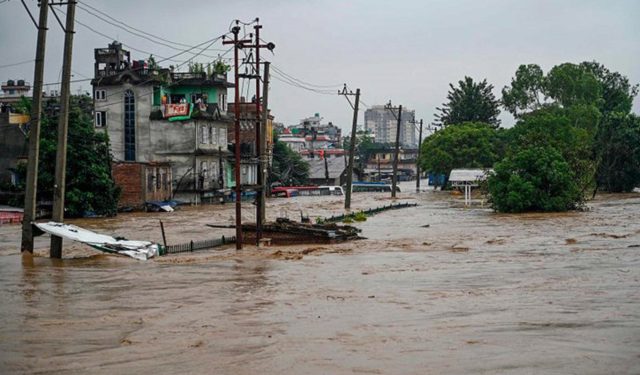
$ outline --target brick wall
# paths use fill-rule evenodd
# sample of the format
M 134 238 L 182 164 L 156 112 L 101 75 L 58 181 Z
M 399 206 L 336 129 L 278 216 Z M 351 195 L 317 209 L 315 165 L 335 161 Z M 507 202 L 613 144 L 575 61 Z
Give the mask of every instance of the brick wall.
M 144 201 L 144 192 L 145 182 L 143 173 L 143 165 L 138 163 L 114 163 L 112 169 L 115 182 L 122 190 L 119 205 L 121 207 L 125 207 L 130 206 L 136 208 L 142 208 Z

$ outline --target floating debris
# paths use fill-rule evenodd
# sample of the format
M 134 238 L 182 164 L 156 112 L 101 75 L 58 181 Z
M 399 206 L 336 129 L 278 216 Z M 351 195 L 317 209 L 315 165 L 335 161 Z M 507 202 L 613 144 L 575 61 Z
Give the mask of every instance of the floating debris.
M 352 226 L 344 225 L 339 225 L 334 223 L 320 224 L 316 224 L 295 222 L 285 218 L 279 218 L 274 222 L 265 223 L 262 227 L 262 238 L 271 238 L 271 243 L 277 245 L 297 244 L 306 243 L 336 243 L 351 240 L 362 239 L 359 235 L 360 229 Z M 242 224 L 243 236 L 243 242 L 248 243 L 255 243 L 257 230 L 255 222 Z M 207 226 L 215 228 L 235 228 L 235 225 L 224 225 L 206 224 Z
M 44 232 L 61 237 L 86 244 L 98 250 L 110 253 L 125 255 L 140 260 L 146 260 L 158 254 L 160 246 L 148 241 L 135 241 L 123 239 L 119 239 L 106 235 L 100 234 L 72 225 L 55 222 L 49 222 L 47 223 L 33 223 L 36 227 Z

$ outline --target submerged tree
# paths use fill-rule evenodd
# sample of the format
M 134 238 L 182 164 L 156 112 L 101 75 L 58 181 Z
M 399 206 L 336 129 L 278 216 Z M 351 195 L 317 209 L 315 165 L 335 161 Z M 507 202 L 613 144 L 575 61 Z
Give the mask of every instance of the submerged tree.
M 92 99 L 87 96 L 71 96 L 70 103 L 65 196 L 65 216 L 72 217 L 78 217 L 90 212 L 100 215 L 116 215 L 119 195 L 120 191 L 113 181 L 111 174 L 111 157 L 109 153 L 108 140 L 106 133 L 95 132 L 91 113 L 92 107 Z M 52 201 L 55 172 L 56 150 L 57 145 L 58 103 L 54 101 L 49 101 L 41 123 L 40 160 L 38 178 L 38 195 L 40 200 Z M 21 168 L 21 173 L 26 173 L 26 168 Z
M 618 113 L 605 116 L 600 125 L 595 147 L 598 160 L 597 169 L 597 178 L 598 186 L 609 192 L 629 192 L 640 185 L 640 118 L 635 115 L 625 115 Z
M 464 80 L 458 81 L 458 87 L 450 84 L 450 90 L 447 95 L 447 102 L 440 107 L 436 108 L 438 112 L 435 116 L 437 125 L 444 126 L 466 122 L 481 122 L 489 124 L 497 128 L 500 124 L 498 117 L 500 113 L 499 102 L 492 93 L 493 85 L 487 83 L 486 79 L 478 83 L 474 82 L 472 78 L 465 76 Z
M 488 124 L 484 123 L 463 123 L 458 125 L 448 127 L 429 136 L 422 144 L 420 158 L 421 168 L 425 171 L 447 175 L 455 168 L 490 168 L 498 158 L 500 146 L 498 131 Z
M 556 149 L 550 146 L 535 146 L 525 148 L 497 163 L 492 174 L 488 178 L 488 189 L 491 195 L 491 201 L 494 209 L 500 212 L 550 211 L 564 211 L 576 208 L 582 201 L 582 195 L 578 186 L 575 181 L 575 175 L 570 166 Z
M 285 185 L 304 185 L 307 183 L 309 176 L 309 164 L 303 160 L 299 154 L 289 148 L 285 143 L 278 140 L 274 133 L 273 158 L 272 165 L 269 176 L 269 180 L 271 184 L 278 183 Z

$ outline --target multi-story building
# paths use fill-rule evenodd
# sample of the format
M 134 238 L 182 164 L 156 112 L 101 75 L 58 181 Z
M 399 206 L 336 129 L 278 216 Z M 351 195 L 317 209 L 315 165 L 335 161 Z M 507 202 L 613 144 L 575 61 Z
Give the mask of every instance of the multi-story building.
M 375 142 L 380 143 L 395 143 L 397 130 L 397 109 L 395 115 L 383 105 L 375 105 L 365 111 L 365 131 L 375 134 Z M 400 145 L 406 147 L 417 147 L 417 140 L 414 123 L 415 119 L 415 111 L 403 108 L 400 127 Z
M 92 83 L 94 92 L 95 124 L 97 130 L 106 132 L 110 139 L 110 149 L 114 162 L 167 163 L 171 164 L 171 174 L 165 172 L 164 176 L 171 176 L 172 193 L 175 198 L 197 203 L 203 199 L 212 196 L 221 189 L 229 187 L 229 182 L 224 179 L 224 171 L 230 167 L 227 161 L 228 151 L 228 126 L 232 120 L 222 111 L 226 106 L 227 88 L 233 86 L 226 81 L 226 74 L 209 74 L 205 72 L 175 72 L 145 61 L 131 61 L 130 54 L 117 42 L 113 42 L 106 48 L 95 49 L 95 75 Z M 145 188 L 151 197 L 157 186 L 164 186 L 156 182 L 164 177 L 160 175 L 153 177 L 147 176 L 141 180 L 150 184 Z M 153 173 L 161 168 L 148 168 L 146 173 Z

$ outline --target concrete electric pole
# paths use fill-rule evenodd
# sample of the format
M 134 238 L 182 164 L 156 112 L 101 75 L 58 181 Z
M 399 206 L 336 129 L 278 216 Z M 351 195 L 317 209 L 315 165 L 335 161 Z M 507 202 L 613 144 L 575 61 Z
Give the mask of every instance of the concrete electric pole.
M 397 174 L 399 154 L 400 134 L 401 126 L 402 108 L 402 104 L 397 107 L 398 112 L 397 117 L 393 111 L 397 108 L 392 106 L 390 101 L 386 106 L 387 109 L 391 111 L 391 112 L 397 120 L 396 138 L 395 145 L 393 164 L 392 186 L 392 190 L 391 197 L 396 199 L 397 178 L 398 180 Z
M 40 129 L 42 109 L 42 98 L 46 40 L 48 10 L 47 1 L 39 1 L 40 5 L 39 20 L 36 26 L 38 30 L 35 62 L 33 94 L 29 134 L 28 158 L 24 207 L 24 215 L 22 225 L 21 252 L 25 252 L 32 253 L 34 245 L 32 223 L 36 217 L 36 207 L 39 153 Z M 31 14 L 23 1 L 26 10 Z
M 353 111 L 352 131 L 351 135 L 348 167 L 346 179 L 345 204 L 345 210 L 350 210 L 353 176 L 354 159 L 356 138 L 358 113 L 359 107 L 360 89 L 358 88 L 355 94 L 351 91 L 347 92 L 346 83 L 343 90 L 338 92 L 339 95 L 343 95 L 348 100 L 350 105 L 349 96 L 355 95 L 355 105 L 352 105 Z
M 58 125 L 58 133 L 55 175 L 54 196 L 52 217 L 53 221 L 60 222 L 64 221 L 65 192 L 66 182 L 66 171 L 67 149 L 68 128 L 70 100 L 70 86 L 72 59 L 74 24 L 76 1 L 70 0 L 67 5 L 66 22 L 64 30 L 65 36 L 63 66 L 60 103 L 61 109 Z M 62 258 L 62 252 L 63 238 L 56 236 L 51 236 L 50 258 Z

